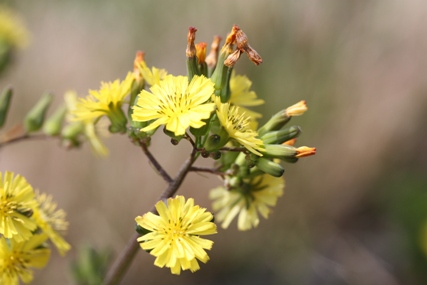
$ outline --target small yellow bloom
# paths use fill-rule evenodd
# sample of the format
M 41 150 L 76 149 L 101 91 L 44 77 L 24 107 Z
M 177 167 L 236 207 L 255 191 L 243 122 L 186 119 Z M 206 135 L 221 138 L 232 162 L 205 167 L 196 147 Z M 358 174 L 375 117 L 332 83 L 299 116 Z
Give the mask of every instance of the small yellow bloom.
M 121 108 L 125 98 L 129 94 L 132 84 L 135 79 L 133 73 L 129 72 L 125 80 L 121 82 L 118 80 L 106 83 L 102 81 L 100 90 L 90 90 L 89 95 L 85 98 L 80 98 L 76 105 L 75 109 L 70 112 L 75 116 L 73 120 L 77 121 L 96 120 L 102 116 L 108 116 L 112 124 L 109 131 L 116 132 L 125 132 L 127 120 Z
M 218 187 L 211 190 L 209 195 L 211 199 L 215 200 L 213 203 L 213 209 L 218 212 L 215 217 L 218 222 L 222 222 L 222 228 L 227 228 L 235 217 L 239 214 L 238 221 L 238 230 L 245 231 L 258 226 L 259 222 L 258 211 L 264 218 L 268 218 L 270 211 L 269 207 L 275 206 L 278 198 L 283 195 L 283 191 L 285 184 L 283 179 L 266 174 L 254 178 L 248 182 L 244 182 L 240 187 L 236 187 L 229 190 L 223 187 Z
M 165 125 L 166 129 L 172 132 L 177 136 L 183 135 L 188 127 L 199 128 L 206 124 L 202 120 L 209 118 L 214 108 L 214 103 L 207 102 L 211 97 L 214 91 L 214 83 L 209 79 L 203 76 L 194 76 L 190 83 L 187 77 L 182 76 L 176 76 L 168 75 L 158 84 L 151 87 L 151 93 L 144 90 L 140 93 L 132 115 L 133 121 L 144 122 L 154 120 L 151 124 L 140 130 L 146 132 L 155 129 L 161 125 Z
M 299 158 L 302 157 L 310 156 L 316 154 L 316 148 L 312 147 L 303 146 L 296 148 L 297 154 L 295 157 Z
M 143 250 L 150 250 L 151 255 L 156 256 L 155 265 L 161 268 L 165 266 L 171 269 L 172 274 L 180 274 L 181 270 L 186 270 L 190 269 L 193 272 L 199 269 L 198 260 L 205 263 L 210 259 L 204 249 L 211 249 L 213 242 L 199 237 L 202 235 L 216 234 L 216 226 L 212 221 L 214 216 L 205 209 L 194 205 L 194 200 L 191 198 L 186 201 L 182 195 L 175 198 L 169 198 L 166 205 L 163 201 L 159 201 L 156 205 L 158 215 L 151 213 L 136 217 L 136 222 L 142 227 L 150 231 L 150 233 L 143 235 L 137 239 Z
M 68 226 L 68 222 L 65 220 L 66 214 L 62 209 L 57 209 L 57 205 L 52 201 L 52 197 L 44 193 L 37 195 L 37 200 L 39 203 L 39 207 L 34 210 L 33 218 L 36 222 L 38 226 L 52 241 L 62 256 L 72 247 L 62 238 L 61 234 L 65 234 L 67 230 Z
M 164 69 L 159 69 L 155 67 L 152 67 L 152 69 L 148 68 L 145 62 L 146 61 L 141 61 L 137 63 L 137 67 L 139 70 L 143 78 L 148 85 L 153 86 L 159 84 L 161 80 L 162 80 L 166 77 L 167 73 L 168 72 Z
M 259 156 L 262 156 L 263 146 L 263 141 L 256 136 L 258 136 L 257 132 L 251 129 L 249 125 L 251 120 L 245 115 L 247 114 L 239 112 L 239 107 L 235 106 L 230 106 L 230 103 L 222 104 L 217 96 L 216 100 L 217 108 L 217 115 L 219 119 L 221 124 L 227 132 L 231 138 L 235 139 L 236 141 L 251 152 Z
M 37 207 L 37 203 L 34 191 L 30 184 L 26 181 L 24 177 L 17 175 L 14 178 L 14 173 L 6 171 L 3 178 L 1 171 L 0 174 L 0 233 L 5 237 L 14 239 L 18 242 L 29 239 L 33 235 L 32 231 L 34 231 L 37 227 L 36 223 L 24 213 L 31 213 L 33 208 Z
M 43 244 L 47 240 L 47 235 L 43 234 L 34 234 L 29 240 L 22 242 L 17 242 L 14 240 L 7 240 L 2 236 L 0 239 L 0 284 L 15 285 L 19 285 L 19 279 L 26 283 L 32 282 L 33 277 L 33 271 L 29 268 L 43 268 L 48 262 L 50 255 L 50 249 L 46 248 Z
M 3 42 L 13 47 L 17 47 L 21 48 L 25 47 L 28 43 L 29 34 L 22 22 L 20 18 L 14 13 L 6 7 L 0 4 L 0 42 Z
M 108 150 L 106 146 L 102 142 L 99 137 L 100 135 L 105 137 L 108 136 L 107 125 L 105 120 L 99 120 L 95 126 L 95 120 L 91 118 L 78 122 L 82 124 L 82 128 L 84 136 L 88 139 L 92 149 L 95 153 L 101 156 L 108 156 Z M 69 91 L 65 93 L 64 97 L 68 111 L 72 113 L 76 109 L 77 99 L 77 95 L 75 91 Z M 72 121 L 75 116 L 72 115 L 67 117 L 68 121 Z

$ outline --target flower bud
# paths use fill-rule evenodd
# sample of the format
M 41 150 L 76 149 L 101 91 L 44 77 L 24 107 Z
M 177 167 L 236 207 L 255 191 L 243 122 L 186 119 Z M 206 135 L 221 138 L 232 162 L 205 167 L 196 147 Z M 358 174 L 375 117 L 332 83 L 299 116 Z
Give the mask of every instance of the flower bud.
M 10 103 L 13 93 L 12 89 L 9 85 L 8 87 L 4 88 L 0 96 L 0 128 L 3 127 L 6 121 L 7 116 L 10 104 Z
M 221 129 L 221 132 L 218 134 L 213 134 L 209 136 L 204 145 L 205 150 L 210 151 L 214 151 L 219 149 L 225 145 L 228 141 L 229 140 L 229 136 L 228 134 L 225 130 Z
M 208 55 L 205 60 L 206 63 L 208 68 L 208 77 L 210 77 L 217 64 L 219 48 L 219 45 L 222 38 L 219 36 L 215 36 L 213 42 L 212 42 L 210 51 Z
M 32 132 L 36 131 L 40 129 L 44 122 L 46 112 L 51 103 L 53 99 L 53 95 L 48 93 L 45 93 L 42 97 L 36 104 L 29 112 L 26 116 L 24 120 L 24 126 L 27 132 Z
M 273 131 L 280 130 L 291 118 L 292 117 L 288 116 L 286 110 L 282 110 L 272 116 L 272 118 L 258 130 L 258 135 L 261 137 L 265 135 L 267 133 Z
M 204 75 L 205 77 L 209 76 L 206 74 L 208 73 L 207 69 L 207 65 L 205 61 L 206 55 L 206 48 L 207 44 L 204 42 L 200 42 L 195 45 L 196 47 L 196 52 L 198 67 L 200 74 Z
M 197 30 L 195 27 L 189 27 L 189 29 L 187 37 L 187 46 L 186 53 L 187 61 L 186 59 L 187 71 L 188 79 L 190 82 L 194 75 L 201 75 L 200 71 L 198 67 L 197 57 L 196 55 L 197 53 L 196 48 L 194 43 L 195 39 L 195 34 Z
M 275 144 L 273 145 L 264 145 L 265 149 L 263 153 L 265 157 L 272 158 L 277 158 L 282 159 L 291 157 L 295 157 L 298 153 L 296 148 L 292 146 L 285 145 L 279 144 Z
M 49 117 L 43 127 L 43 129 L 44 133 L 50 136 L 56 136 L 60 134 L 65 116 L 67 112 L 67 110 L 66 106 L 60 106 L 54 113 L 51 117 Z
M 256 166 L 261 170 L 275 177 L 280 177 L 283 175 L 284 171 L 283 167 L 280 165 L 266 158 L 262 157 L 260 157 L 258 161 Z
M 264 134 L 261 138 L 263 140 L 264 144 L 281 144 L 289 140 L 293 139 L 297 137 L 301 134 L 301 130 L 300 127 L 296 126 L 291 126 L 291 127 L 281 130 L 268 132 Z

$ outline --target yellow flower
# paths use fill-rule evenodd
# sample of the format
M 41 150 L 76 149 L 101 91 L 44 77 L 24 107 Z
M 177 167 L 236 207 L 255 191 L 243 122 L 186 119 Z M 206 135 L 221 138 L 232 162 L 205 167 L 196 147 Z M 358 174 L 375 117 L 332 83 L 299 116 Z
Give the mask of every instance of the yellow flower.
M 259 156 L 262 156 L 263 146 L 263 142 L 261 139 L 257 138 L 258 134 L 253 130 L 249 126 L 250 120 L 245 113 L 240 113 L 239 107 L 235 106 L 230 106 L 230 103 L 222 104 L 217 96 L 216 100 L 217 108 L 217 115 L 219 119 L 221 124 L 227 132 L 230 137 L 234 139 L 240 144 L 251 152 Z
M 231 94 L 229 102 L 233 105 L 239 106 L 240 113 L 246 113 L 246 116 L 250 118 L 251 122 L 251 129 L 256 129 L 256 120 L 262 117 L 262 114 L 258 113 L 244 107 L 248 107 L 257 106 L 263 104 L 265 100 L 257 99 L 257 96 L 255 92 L 250 90 L 252 83 L 246 76 L 238 75 L 233 70 L 230 80 L 230 92 Z
M 169 198 L 166 205 L 163 201 L 159 201 L 156 205 L 158 215 L 151 213 L 136 217 L 136 223 L 151 232 L 142 236 L 137 239 L 143 250 L 150 250 L 151 255 L 156 256 L 155 265 L 159 267 L 170 267 L 173 274 L 180 274 L 181 270 L 185 270 L 189 269 L 193 272 L 199 269 L 198 260 L 205 263 L 210 259 L 204 249 L 211 249 L 213 242 L 198 236 L 216 234 L 216 226 L 212 221 L 214 216 L 205 209 L 194 205 L 194 200 L 191 198 L 186 201 L 182 195 L 175 198 Z
M 37 205 L 34 191 L 30 184 L 26 181 L 24 177 L 17 175 L 14 178 L 14 173 L 6 171 L 3 178 L 1 171 L 0 174 L 0 233 L 5 237 L 14 239 L 18 242 L 29 239 L 33 235 L 32 231 L 34 231 L 37 227 L 36 223 L 28 215 Z
M 29 34 L 22 22 L 20 18 L 16 15 L 12 11 L 1 5 L 0 8 L 0 42 L 4 42 L 10 46 L 22 48 L 26 46 L 28 43 Z
M 39 207 L 34 210 L 33 218 L 36 222 L 39 227 L 52 241 L 62 256 L 72 247 L 62 238 L 61 234 L 65 234 L 67 230 L 68 226 L 68 222 L 65 220 L 66 214 L 62 209 L 56 209 L 57 205 L 52 201 L 52 197 L 44 193 L 37 195 L 37 200 L 39 203 Z
M 28 241 L 22 242 L 17 242 L 14 240 L 7 240 L 3 237 L 0 237 L 0 284 L 15 285 L 19 285 L 19 278 L 25 283 L 29 283 L 33 278 L 33 272 L 29 268 L 43 268 L 48 262 L 50 255 L 50 250 L 42 245 L 48 237 L 44 234 L 34 234 Z
M 248 182 L 243 182 L 241 186 L 228 190 L 223 187 L 218 187 L 211 190 L 209 195 L 211 199 L 215 200 L 213 203 L 213 209 L 218 212 L 215 217 L 218 222 L 222 222 L 222 228 L 227 228 L 235 217 L 239 214 L 238 221 L 238 230 L 245 231 L 258 226 L 259 222 L 258 211 L 264 218 L 268 218 L 270 211 L 270 207 L 275 206 L 278 198 L 283 195 L 283 191 L 285 184 L 283 179 L 265 174 L 254 178 Z
M 121 108 L 125 98 L 129 93 L 133 82 L 135 78 L 133 73 L 129 72 L 125 80 L 121 82 L 117 80 L 108 83 L 102 82 L 100 90 L 90 90 L 89 94 L 86 98 L 82 98 L 77 102 L 76 107 L 72 112 L 75 121 L 96 120 L 102 116 L 107 115 L 113 125 L 109 128 L 113 132 L 125 132 L 127 120 Z
M 148 84 L 148 85 L 153 86 L 159 84 L 161 80 L 163 80 L 167 74 L 167 71 L 164 69 L 159 69 L 155 67 L 152 67 L 152 69 L 148 68 L 144 60 L 140 62 L 138 62 L 137 66 L 143 78 Z
M 95 119 L 90 118 L 77 122 L 73 122 L 82 124 L 81 128 L 86 138 L 88 139 L 92 149 L 95 153 L 101 156 L 108 156 L 108 150 L 106 146 L 102 142 L 99 137 L 100 134 L 105 137 L 108 136 L 107 125 L 104 123 L 107 121 L 101 120 L 97 121 L 97 124 L 95 126 Z M 73 113 L 76 108 L 77 100 L 77 95 L 75 91 L 69 91 L 65 93 L 64 97 L 68 111 Z M 69 116 L 67 121 L 72 121 L 74 116 Z
M 173 132 L 176 136 L 183 135 L 188 127 L 199 128 L 206 124 L 201 120 L 209 118 L 214 108 L 214 103 L 207 103 L 214 91 L 214 83 L 209 79 L 203 76 L 194 76 L 189 84 L 188 78 L 183 76 L 176 76 L 169 75 L 157 85 L 150 87 L 151 93 L 144 90 L 140 93 L 132 115 L 132 120 L 142 122 L 155 120 L 146 127 L 141 129 L 141 131 L 149 131 L 154 129 L 161 125 L 165 125 L 167 130 Z

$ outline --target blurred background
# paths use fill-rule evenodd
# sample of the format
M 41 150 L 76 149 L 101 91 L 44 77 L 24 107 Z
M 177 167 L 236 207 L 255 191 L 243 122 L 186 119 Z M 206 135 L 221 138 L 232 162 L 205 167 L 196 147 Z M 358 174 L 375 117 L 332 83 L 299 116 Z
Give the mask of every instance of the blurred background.
M 6 129 L 18 123 L 46 89 L 55 93 L 54 107 L 60 105 L 65 91 L 75 89 L 82 97 L 91 89 L 98 89 L 101 81 L 123 79 L 132 66 L 136 50 L 145 50 L 147 65 L 166 69 L 173 74 L 186 74 L 185 53 L 187 29 L 192 25 L 198 29 L 196 41 L 211 42 L 214 35 L 226 36 L 233 24 L 238 24 L 247 35 L 251 44 L 263 58 L 263 63 L 256 68 L 244 55 L 234 68 L 238 74 L 246 74 L 253 82 L 252 89 L 267 102 L 256 110 L 264 114 L 263 122 L 280 109 L 305 99 L 310 110 L 303 116 L 294 118 L 291 123 L 301 125 L 303 132 L 297 144 L 317 147 L 317 154 L 285 167 L 286 190 L 268 220 L 262 220 L 257 229 L 246 232 L 237 231 L 236 223 L 212 237 L 216 244 L 209 253 L 211 260 L 195 273 L 184 272 L 179 276 L 172 276 L 168 269 L 155 268 L 153 256 L 140 250 L 122 284 L 284 284 L 313 285 L 357 284 L 370 285 L 427 284 L 427 132 L 425 124 L 427 117 L 427 2 L 420 0 L 400 1 L 396 0 L 348 1 L 337 0 L 191 1 L 137 1 L 85 0 L 63 1 L 38 0 L 34 1 L 0 1 L 20 14 L 31 35 L 29 46 L 15 52 L 13 61 L 0 76 L 0 89 L 11 83 L 15 92 Z M 74 249 L 62 259 L 55 250 L 47 267 L 37 272 L 33 284 L 73 284 L 69 268 L 81 245 L 88 244 L 97 249 L 110 249 L 117 255 L 134 232 L 134 217 L 149 210 L 165 187 L 164 183 L 147 164 L 147 160 L 139 149 L 130 144 L 126 136 L 114 135 L 105 141 L 111 152 L 107 159 L 94 156 L 87 144 L 79 150 L 66 151 L 57 140 L 21 142 L 0 149 L 0 171 L 10 170 L 22 175 L 36 188 L 53 195 L 59 206 L 67 212 L 70 225 L 67 237 Z M 185 142 L 173 148 L 165 136 L 158 134 L 153 139 L 152 151 L 171 174 L 175 173 L 190 151 Z M 198 204 L 211 209 L 207 191 L 221 183 L 217 178 L 192 173 L 185 181 L 179 193 L 194 198 Z M 199 165 L 211 165 L 211 160 L 201 160 Z

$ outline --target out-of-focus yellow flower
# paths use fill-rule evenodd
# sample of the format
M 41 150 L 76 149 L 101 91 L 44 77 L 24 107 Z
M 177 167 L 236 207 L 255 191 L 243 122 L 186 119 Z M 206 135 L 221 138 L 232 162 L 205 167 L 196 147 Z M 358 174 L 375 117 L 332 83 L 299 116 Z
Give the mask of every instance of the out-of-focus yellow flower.
M 50 249 L 46 248 L 43 244 L 48 237 L 44 234 L 34 234 L 29 240 L 22 242 L 17 242 L 14 240 L 7 240 L 2 236 L 0 239 L 0 284 L 15 285 L 19 285 L 19 279 L 26 283 L 32 282 L 33 274 L 31 268 L 43 268 L 48 262 L 50 255 Z
M 65 253 L 72 247 L 62 238 L 61 234 L 65 234 L 68 227 L 68 223 L 65 218 L 67 213 L 61 209 L 57 209 L 57 205 L 52 200 L 51 196 L 44 193 L 37 195 L 37 200 L 40 206 L 34 210 L 33 218 L 36 222 L 38 226 L 51 240 L 57 248 L 61 255 L 65 255 Z
M 257 125 L 257 119 L 261 118 L 262 114 L 251 110 L 245 107 L 251 107 L 260 105 L 264 104 L 264 100 L 258 99 L 256 93 L 250 90 L 252 83 L 246 76 L 238 75 L 233 70 L 230 80 L 230 92 L 231 94 L 229 102 L 233 105 L 239 106 L 239 111 L 242 113 L 246 113 L 246 116 L 250 118 L 251 122 L 251 129 L 255 130 Z
M 29 38 L 29 34 L 22 21 L 16 14 L 9 9 L 0 4 L 0 41 L 13 47 L 23 48 L 28 44 Z
M 152 67 L 152 69 L 148 68 L 145 62 L 146 61 L 141 61 L 137 63 L 137 66 L 143 78 L 148 85 L 153 86 L 159 84 L 159 82 L 165 78 L 168 72 L 164 69 L 159 69 L 155 67 Z
M 19 242 L 29 239 L 34 234 L 32 233 L 37 227 L 36 223 L 29 217 L 32 211 L 37 205 L 34 190 L 24 177 L 17 175 L 15 177 L 13 172 L 5 171 L 4 177 L 0 171 L 0 234 L 9 239 L 13 239 Z
M 198 260 L 205 263 L 210 259 L 204 249 L 211 249 L 213 242 L 199 237 L 216 233 L 216 226 L 212 221 L 214 216 L 205 209 L 194 205 L 194 200 L 191 198 L 186 201 L 182 195 L 175 198 L 169 198 L 166 205 L 162 200 L 156 204 L 156 208 L 159 215 L 148 213 L 135 219 L 137 224 L 151 232 L 138 238 L 138 240 L 143 250 L 150 250 L 151 255 L 156 256 L 155 265 L 161 267 L 165 266 L 171 269 L 172 274 L 180 274 L 181 270 L 186 270 L 190 269 L 193 272 L 199 269 Z
M 240 144 L 251 152 L 259 156 L 262 156 L 263 146 L 263 141 L 256 136 L 258 136 L 257 132 L 251 129 L 249 125 L 250 121 L 249 117 L 246 116 L 246 114 L 239 111 L 239 107 L 235 106 L 230 106 L 230 103 L 222 104 L 217 96 L 215 99 L 217 107 L 217 115 L 219 119 L 221 124 L 227 132 L 230 137 L 234 139 Z
M 187 76 L 176 76 L 168 75 L 158 84 L 151 87 L 150 89 L 152 93 L 143 90 L 138 97 L 132 116 L 133 121 L 142 122 L 155 120 L 146 127 L 141 129 L 141 131 L 149 131 L 154 129 L 161 125 L 165 125 L 166 129 L 178 136 L 183 135 L 188 127 L 199 128 L 206 124 L 202 120 L 209 118 L 214 108 L 214 103 L 207 102 L 211 97 L 214 91 L 214 83 L 209 79 L 203 76 L 196 76 L 189 82 Z
M 106 146 L 102 142 L 99 137 L 102 136 L 106 137 L 109 134 L 107 129 L 108 127 L 106 122 L 107 121 L 100 119 L 95 126 L 95 120 L 91 118 L 84 120 L 77 122 L 82 124 L 83 134 L 88 139 L 92 149 L 95 153 L 101 156 L 108 156 L 108 150 Z M 72 113 L 76 109 L 77 99 L 77 95 L 75 91 L 69 91 L 65 93 L 64 98 L 68 111 Z M 74 116 L 68 116 L 68 121 L 72 120 Z
M 264 175 L 255 177 L 248 182 L 243 182 L 240 187 L 235 187 L 229 190 L 223 187 L 218 187 L 211 190 L 209 195 L 211 199 L 215 200 L 213 203 L 213 209 L 218 213 L 215 217 L 218 222 L 222 222 L 222 227 L 227 228 L 233 219 L 238 215 L 238 229 L 242 231 L 248 230 L 259 225 L 259 219 L 258 212 L 265 218 L 267 218 L 271 207 L 275 206 L 278 198 L 283 195 L 283 191 L 285 184 L 284 179 L 265 174 Z

